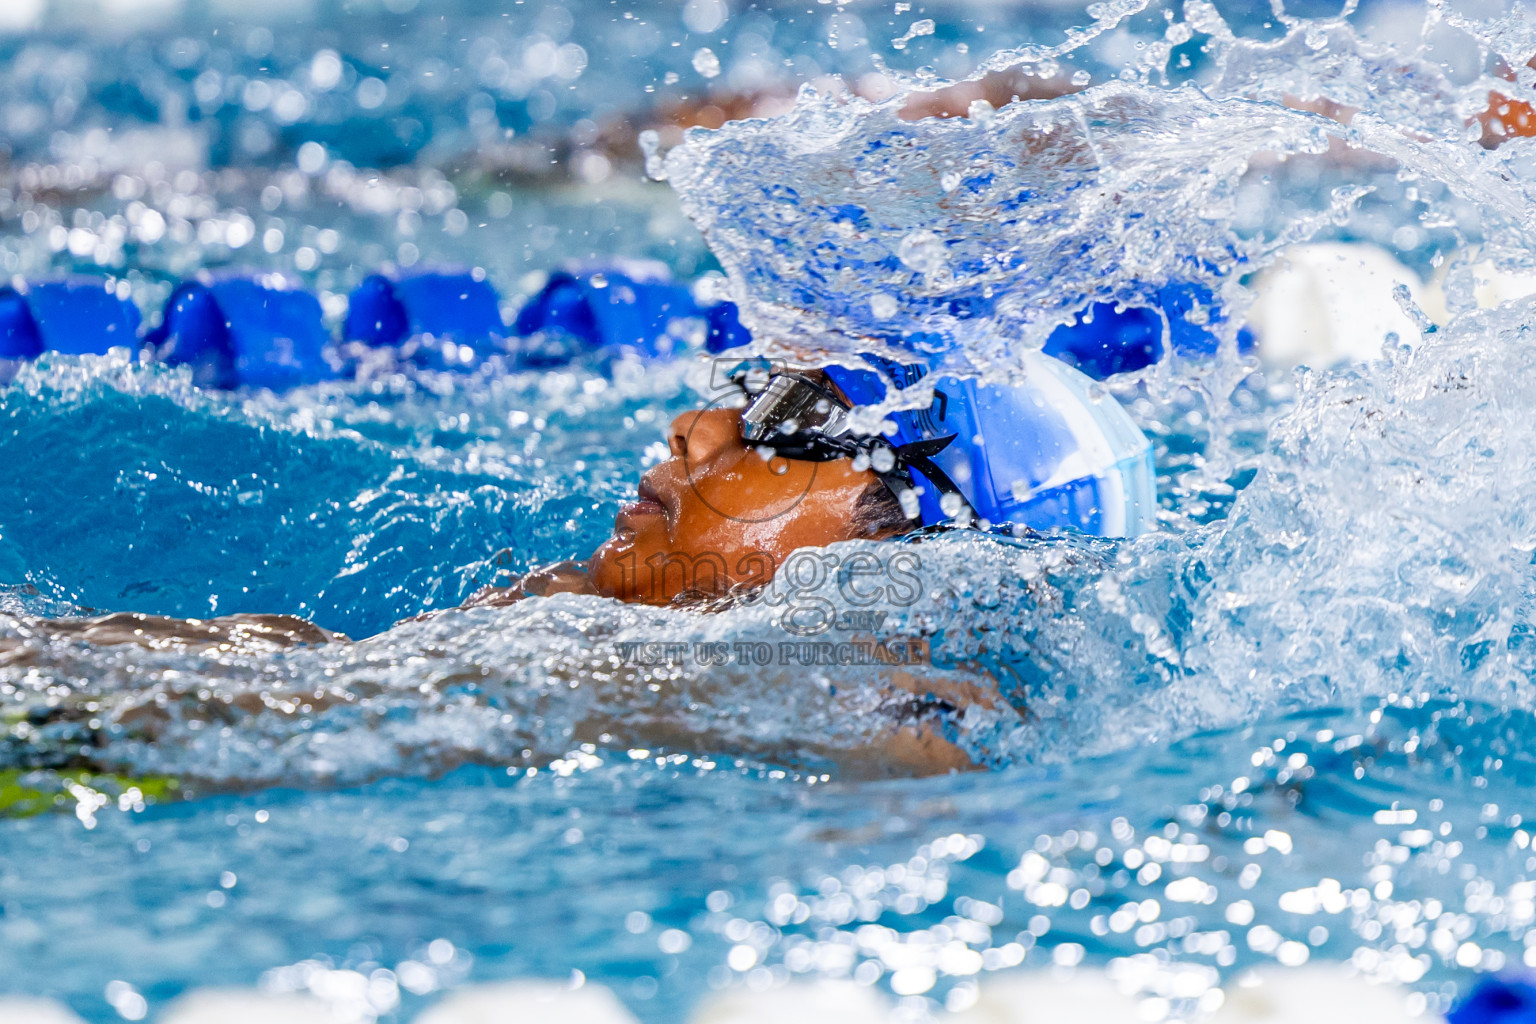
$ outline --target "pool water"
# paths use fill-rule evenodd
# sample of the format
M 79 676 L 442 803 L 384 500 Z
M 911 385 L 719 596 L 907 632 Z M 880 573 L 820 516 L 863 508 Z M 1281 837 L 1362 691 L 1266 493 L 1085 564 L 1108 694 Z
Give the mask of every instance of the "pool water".
M 1536 778 L 1536 592 L 1534 299 L 1478 311 L 1467 282 L 1474 257 L 1525 268 L 1536 248 L 1536 178 L 1529 139 L 1483 150 L 1464 123 L 1495 83 L 1535 47 L 1527 16 L 1493 8 L 1378 3 L 1289 13 L 1133 2 L 987 12 L 956 4 L 892 15 L 856 5 L 658 6 L 417 3 L 302 6 L 291 36 L 207 6 L 150 10 L 119 77 L 98 58 L 113 48 L 60 5 L 8 43 L 10 158 L 0 178 L 0 262 L 16 275 L 91 268 L 123 276 L 149 309 L 181 274 L 232 265 L 297 273 L 339 318 L 339 296 L 380 263 L 477 263 L 514 306 L 564 259 L 649 258 L 730 291 L 761 336 L 847 354 L 877 331 L 917 333 L 942 365 L 999 380 L 1068 313 L 1093 301 L 1145 302 L 1158 285 L 1194 279 L 1216 295 L 1224 351 L 1107 382 L 1156 444 L 1161 528 L 1134 541 L 949 535 L 903 547 L 921 583 L 855 606 L 832 570 L 720 614 L 643 608 L 568 594 L 497 609 L 453 610 L 480 586 L 596 547 L 676 416 L 708 398 L 697 366 L 591 362 L 510 377 L 406 369 L 277 394 L 201 392 L 182 371 L 113 356 L 40 358 L 0 394 L 0 778 L 28 794 L 0 819 L 0 993 L 55 996 L 92 1022 L 152 1016 L 179 993 L 216 984 L 314 992 L 349 1020 L 404 1020 L 454 986 L 504 978 L 582 976 L 613 988 L 643 1021 L 678 1021 L 710 991 L 827 975 L 878 987 L 915 1017 L 966 1006 L 989 973 L 1049 965 L 1106 967 L 1156 1019 L 1197 1019 L 1222 984 L 1252 965 L 1336 962 L 1411 988 L 1424 1011 L 1442 1012 L 1482 974 L 1536 965 L 1536 856 L 1526 818 Z M 1278 373 L 1235 351 L 1248 277 L 1287 244 L 1313 237 L 1376 242 L 1447 286 L 1449 321 L 1358 366 Z M 944 727 L 984 770 L 916 779 L 867 752 L 888 719 L 879 666 L 712 664 L 698 650 L 781 649 L 786 607 L 881 613 L 885 635 L 928 639 L 936 656 L 918 675 L 979 680 L 1002 696 Z M 296 613 L 359 641 L 277 652 L 90 647 L 37 619 L 124 610 L 193 617 L 246 612 Z M 1020 61 L 1091 87 L 1077 95 L 925 122 L 834 90 L 822 73 L 878 74 L 898 92 Z M 655 141 L 651 159 L 581 141 L 604 118 L 661 124 L 663 100 L 815 81 L 790 115 Z M 459 159 L 549 141 L 560 165 L 528 175 Z M 1296 108 L 1319 95 L 1360 110 L 1349 126 Z M 847 544 L 823 558 L 888 557 L 893 545 Z M 649 643 L 681 644 L 670 659 L 626 657 Z

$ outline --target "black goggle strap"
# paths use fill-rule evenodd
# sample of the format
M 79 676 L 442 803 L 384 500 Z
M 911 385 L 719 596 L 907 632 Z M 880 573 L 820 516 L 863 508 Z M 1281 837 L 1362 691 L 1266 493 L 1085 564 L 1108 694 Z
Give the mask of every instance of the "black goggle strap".
M 910 472 L 917 471 L 934 486 L 941 497 L 951 494 L 957 496 L 972 520 L 976 518 L 973 507 L 947 473 L 932 461 L 932 457 L 944 451 L 957 435 L 921 440 L 901 445 L 892 445 L 878 437 L 831 437 L 814 431 L 777 435 L 757 443 L 783 457 L 811 461 L 828 461 L 839 458 L 853 458 L 862 453 L 869 457 L 875 449 L 886 448 L 894 456 L 894 464 L 889 471 L 872 470 L 898 500 L 902 493 L 915 485 Z

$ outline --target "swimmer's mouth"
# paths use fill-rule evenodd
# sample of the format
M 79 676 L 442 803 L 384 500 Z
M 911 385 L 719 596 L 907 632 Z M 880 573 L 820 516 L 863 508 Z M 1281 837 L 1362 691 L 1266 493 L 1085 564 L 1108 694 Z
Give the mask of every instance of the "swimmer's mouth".
M 620 510 L 620 516 L 631 517 L 652 515 L 665 516 L 667 511 L 665 506 L 654 490 L 646 480 L 642 479 L 638 487 L 637 500 L 626 504 Z

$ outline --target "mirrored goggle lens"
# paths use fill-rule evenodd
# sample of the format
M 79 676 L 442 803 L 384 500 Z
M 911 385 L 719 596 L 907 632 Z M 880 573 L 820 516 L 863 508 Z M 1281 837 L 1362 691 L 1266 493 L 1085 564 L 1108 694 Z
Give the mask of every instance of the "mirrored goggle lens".
M 742 432 L 745 439 L 752 442 L 763 441 L 777 434 L 789 434 L 806 431 L 815 431 L 835 436 L 843 430 L 846 407 L 830 392 L 809 381 L 789 375 L 780 375 L 772 378 L 761 392 L 752 398 L 742 415 Z

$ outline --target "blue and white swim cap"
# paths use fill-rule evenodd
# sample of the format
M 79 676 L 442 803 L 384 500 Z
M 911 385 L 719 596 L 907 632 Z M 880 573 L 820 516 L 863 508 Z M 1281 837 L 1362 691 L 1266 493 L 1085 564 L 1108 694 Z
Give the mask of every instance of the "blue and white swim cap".
M 896 429 L 885 438 L 894 447 L 950 437 L 954 439 L 931 459 L 947 474 L 978 518 L 995 527 L 1006 523 L 1039 530 L 1067 528 L 1102 537 L 1131 537 L 1154 527 L 1156 508 L 1154 465 L 1150 443 L 1121 405 L 1084 375 L 1056 359 L 1035 352 L 1024 356 L 1025 380 L 1018 386 L 999 386 L 945 376 L 933 381 L 933 401 L 927 408 L 888 414 Z M 928 369 L 867 355 L 863 357 L 880 372 L 826 366 L 827 376 L 855 406 L 878 404 L 888 397 L 882 374 L 900 390 L 925 378 Z M 964 513 L 964 505 L 956 496 L 942 497 L 933 483 L 913 473 L 917 517 L 925 527 L 950 522 Z

